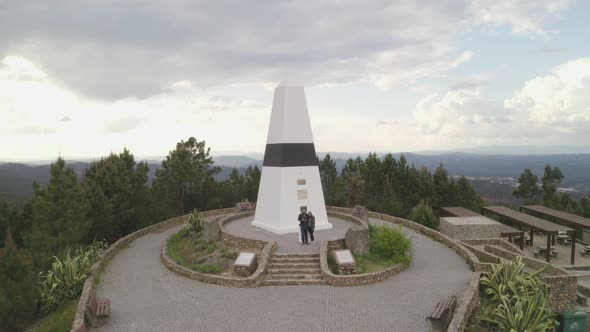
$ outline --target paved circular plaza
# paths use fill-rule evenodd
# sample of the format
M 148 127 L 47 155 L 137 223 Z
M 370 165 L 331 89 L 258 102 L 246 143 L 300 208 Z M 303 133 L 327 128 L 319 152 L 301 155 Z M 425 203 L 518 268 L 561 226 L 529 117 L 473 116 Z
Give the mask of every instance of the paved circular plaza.
M 452 295 L 460 297 L 470 281 L 471 272 L 464 260 L 447 247 L 409 229 L 403 229 L 413 239 L 414 251 L 414 261 L 405 271 L 389 279 L 374 284 L 354 287 L 316 286 L 270 286 L 254 288 L 233 288 L 204 283 L 183 277 L 169 270 L 161 263 L 159 255 L 161 244 L 169 234 L 178 231 L 178 227 L 164 232 L 148 234 L 136 240 L 116 255 L 108 264 L 101 276 L 101 281 L 97 288 L 97 294 L 111 299 L 112 314 L 98 331 L 342 331 L 428 331 L 431 325 L 425 319 L 437 301 Z M 349 222 L 330 218 L 336 227 L 329 231 L 318 231 L 317 243 L 348 228 Z M 284 250 L 291 247 L 310 249 L 320 245 L 300 246 L 295 233 L 285 235 L 285 241 L 278 239 Z M 266 236 L 271 233 L 248 228 L 247 221 L 242 219 L 226 226 L 228 233 L 241 228 Z M 380 220 L 371 219 L 371 223 L 386 223 Z M 255 238 L 255 234 L 241 233 Z

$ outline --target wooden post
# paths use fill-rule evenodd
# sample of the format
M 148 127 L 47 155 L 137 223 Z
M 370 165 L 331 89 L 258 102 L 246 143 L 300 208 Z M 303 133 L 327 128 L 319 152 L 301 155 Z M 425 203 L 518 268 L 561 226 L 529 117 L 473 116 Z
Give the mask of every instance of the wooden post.
M 571 257 L 570 264 L 573 265 L 575 264 L 575 245 L 576 241 L 575 234 L 572 234 L 571 237 L 572 238 L 571 245 Z
M 551 234 L 547 234 L 547 238 L 546 255 L 546 260 L 549 264 L 550 261 L 550 257 L 551 243 Z
M 533 246 L 534 242 L 533 244 L 533 239 L 534 231 L 532 227 L 530 230 L 530 246 Z
M 523 251 L 524 249 L 524 243 L 525 239 L 524 236 L 524 232 L 521 232 L 520 250 Z

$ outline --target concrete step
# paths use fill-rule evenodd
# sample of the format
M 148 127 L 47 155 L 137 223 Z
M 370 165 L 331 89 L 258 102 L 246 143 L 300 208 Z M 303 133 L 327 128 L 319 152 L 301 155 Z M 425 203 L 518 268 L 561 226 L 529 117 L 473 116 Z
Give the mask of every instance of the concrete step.
M 320 264 L 319 262 L 315 263 L 296 263 L 292 262 L 288 263 L 275 263 L 271 262 L 268 266 L 269 269 L 316 269 L 320 268 Z
M 262 281 L 262 285 L 269 286 L 273 286 L 294 285 L 325 285 L 327 281 L 320 279 L 286 279 L 276 280 L 270 279 L 266 279 Z
M 576 301 L 579 305 L 583 306 L 587 306 L 587 297 L 578 292 L 577 294 Z
M 288 269 L 282 268 L 280 269 L 269 269 L 267 270 L 267 274 L 321 274 L 321 269 L 319 268 L 307 269 Z
M 320 261 L 319 257 L 276 257 L 276 256 L 271 258 L 270 263 L 319 263 Z
M 271 257 L 282 258 L 319 258 L 319 253 L 276 253 Z
M 322 279 L 322 275 L 320 274 L 268 274 L 270 275 L 266 275 L 265 279 L 270 280 L 281 280 L 298 279 L 313 280 L 317 280 Z

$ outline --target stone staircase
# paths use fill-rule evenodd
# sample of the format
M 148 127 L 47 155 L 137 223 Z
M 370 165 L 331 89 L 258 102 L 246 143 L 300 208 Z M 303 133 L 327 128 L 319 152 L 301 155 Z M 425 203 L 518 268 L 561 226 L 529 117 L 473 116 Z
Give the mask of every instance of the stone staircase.
M 262 285 L 272 286 L 285 285 L 322 285 L 326 283 L 321 274 L 319 254 L 314 253 L 282 254 L 275 253 L 271 257 L 266 274 L 263 278 Z

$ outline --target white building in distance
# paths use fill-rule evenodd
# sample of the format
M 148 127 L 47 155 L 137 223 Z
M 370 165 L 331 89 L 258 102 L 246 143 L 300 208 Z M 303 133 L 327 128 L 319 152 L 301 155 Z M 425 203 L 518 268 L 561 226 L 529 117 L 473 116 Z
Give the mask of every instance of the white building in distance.
M 279 85 L 275 90 L 264 158 L 254 220 L 252 225 L 280 234 L 298 232 L 299 228 L 298 215 L 304 207 L 313 213 L 316 219 L 315 224 L 316 230 L 333 228 L 328 221 L 322 188 L 305 95 L 304 88 L 299 86 L 285 86 Z

